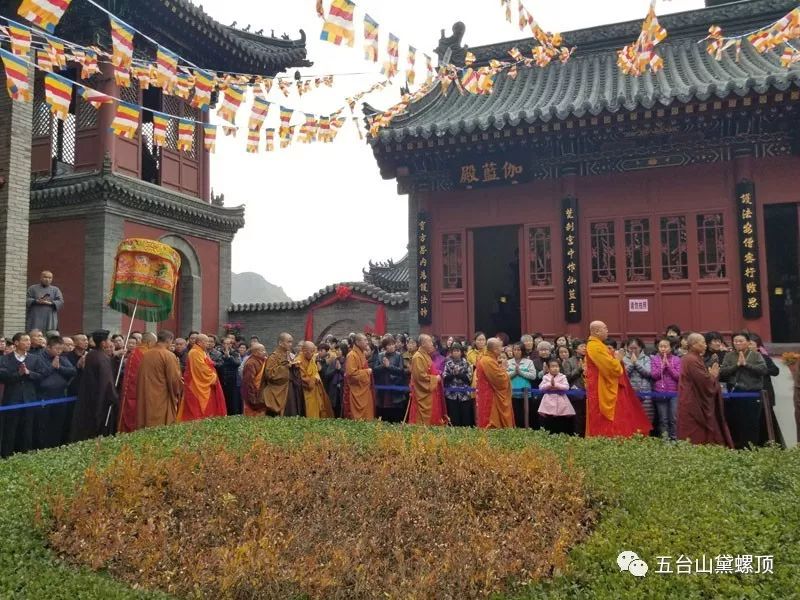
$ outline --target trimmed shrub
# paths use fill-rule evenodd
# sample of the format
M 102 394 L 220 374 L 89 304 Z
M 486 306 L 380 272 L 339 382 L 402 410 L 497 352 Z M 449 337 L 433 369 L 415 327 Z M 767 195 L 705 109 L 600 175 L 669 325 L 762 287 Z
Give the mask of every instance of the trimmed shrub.
M 58 495 L 52 502 L 53 527 L 49 541 L 63 558 L 145 588 L 156 588 L 181 597 L 226 598 L 476 598 L 513 590 L 565 570 L 569 550 L 585 536 L 594 519 L 578 468 L 564 469 L 555 454 L 532 445 L 516 452 L 488 446 L 485 440 L 475 444 L 456 444 L 439 435 L 383 432 L 368 452 L 343 439 L 309 439 L 298 445 L 281 446 L 258 440 L 241 454 L 212 444 L 178 451 L 174 456 L 160 457 L 150 449 L 138 455 L 126 446 L 106 468 L 89 468 L 75 496 Z

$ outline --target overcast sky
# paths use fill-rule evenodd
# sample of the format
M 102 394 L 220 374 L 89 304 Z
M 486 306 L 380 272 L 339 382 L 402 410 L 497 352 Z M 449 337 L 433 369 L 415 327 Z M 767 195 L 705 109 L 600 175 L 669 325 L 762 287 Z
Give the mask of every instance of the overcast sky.
M 294 299 L 303 299 L 328 284 L 360 280 L 369 260 L 397 259 L 405 255 L 407 242 L 407 197 L 397 195 L 395 180 L 383 181 L 369 147 L 360 140 L 352 122 L 347 124 L 333 144 L 292 145 L 289 149 L 253 155 L 245 153 L 248 107 L 240 109 L 237 122 L 242 130 L 236 139 L 219 136 L 217 152 L 212 161 L 212 186 L 216 193 L 225 193 L 226 206 L 246 205 L 246 224 L 233 243 L 233 272 L 255 271 L 282 288 Z M 443 28 L 449 36 L 453 23 L 460 20 L 466 24 L 465 45 L 474 46 L 524 37 L 515 25 L 506 22 L 499 0 L 361 0 L 356 2 L 356 43 L 353 49 L 319 41 L 322 22 L 316 15 L 313 0 L 193 0 L 225 25 L 237 20 L 239 26 L 298 37 L 300 28 L 307 33 L 308 57 L 315 65 L 301 74 L 363 73 L 337 77 L 333 89 L 321 88 L 301 98 L 294 92 L 287 99 L 275 88 L 268 99 L 299 110 L 317 114 L 329 114 L 344 104 L 344 99 L 381 80 L 378 66 L 363 60 L 363 16 L 365 11 L 380 24 L 382 62 L 389 31 L 400 37 L 400 67 L 405 69 L 407 44 L 417 47 L 417 82 L 425 81 L 423 51 L 432 55 Z M 525 4 L 545 30 L 563 31 L 645 17 L 650 0 L 562 0 L 558 2 L 528 0 Z M 399 76 L 395 85 L 365 99 L 377 107 L 386 108 L 399 100 Z M 702 7 L 702 0 L 660 0 L 657 11 L 662 14 Z M 272 111 L 265 126 L 277 127 L 277 110 Z M 302 115 L 296 115 L 291 124 L 302 122 Z M 511 3 L 516 20 L 516 0 Z

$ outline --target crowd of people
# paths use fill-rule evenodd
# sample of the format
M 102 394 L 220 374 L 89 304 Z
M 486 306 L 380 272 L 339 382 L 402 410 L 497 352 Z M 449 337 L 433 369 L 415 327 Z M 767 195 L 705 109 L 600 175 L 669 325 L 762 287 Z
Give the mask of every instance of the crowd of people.
M 678 325 L 669 325 L 662 336 L 647 342 L 635 336 L 621 342 L 610 338 L 604 322 L 592 322 L 587 340 L 561 335 L 549 340 L 539 333 L 525 334 L 516 342 L 501 332 L 490 338 L 480 331 L 470 341 L 453 337 L 350 334 L 343 340 L 328 335 L 319 345 L 307 340 L 295 344 L 292 334 L 282 333 L 271 353 L 255 335 L 246 340 L 233 332 L 223 337 L 193 331 L 179 339 L 170 332 L 132 332 L 127 339 L 104 330 L 64 337 L 58 333 L 58 313 L 65 303 L 50 271 L 42 271 L 40 281 L 27 290 L 27 331 L 0 340 L 0 454 L 4 457 L 14 453 L 171 423 L 226 415 L 338 418 L 489 428 L 526 427 L 574 435 L 651 435 L 740 448 L 765 443 L 778 425 L 762 403 L 762 391 L 771 407 L 775 400 L 771 380 L 779 371 L 757 335 L 740 331 L 727 343 L 718 332 L 683 333 Z M 734 393 L 724 401 L 722 392 Z
M 548 340 L 538 333 L 524 335 L 515 343 L 501 333 L 490 339 L 480 331 L 470 340 L 423 335 L 416 339 L 404 334 L 377 336 L 353 333 L 341 340 L 328 336 L 318 346 L 283 333 L 270 353 L 257 337 L 217 336 L 192 332 L 185 338 L 175 338 L 171 332 L 133 332 L 128 340 L 105 331 L 62 337 L 58 332 L 35 329 L 0 341 L 0 383 L 3 407 L 71 397 L 78 399 L 31 409 L 8 410 L 1 413 L 0 451 L 3 455 L 171 423 L 224 415 L 269 416 L 296 416 L 487 427 L 532 427 L 556 433 L 592 435 L 592 393 L 585 393 L 593 377 L 598 415 L 629 415 L 634 410 L 617 403 L 629 385 L 640 419 L 632 430 L 671 439 L 688 438 L 741 448 L 766 441 L 764 414 L 758 394 L 722 401 L 719 392 L 766 392 L 774 404 L 771 380 L 779 371 L 756 335 L 738 332 L 727 345 L 719 333 L 684 334 L 674 325 L 650 344 L 634 336 L 620 344 L 595 324 L 587 341 L 564 335 Z

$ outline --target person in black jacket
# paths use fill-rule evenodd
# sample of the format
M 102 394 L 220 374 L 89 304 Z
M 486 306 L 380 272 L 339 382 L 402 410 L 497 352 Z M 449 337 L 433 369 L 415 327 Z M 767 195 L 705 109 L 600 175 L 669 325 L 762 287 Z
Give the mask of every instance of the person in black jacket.
M 772 378 L 778 376 L 780 372 L 779 368 L 775 363 L 764 346 L 761 338 L 759 335 L 751 333 L 750 348 L 754 351 L 760 353 L 764 359 L 767 367 L 767 373 L 764 377 L 764 388 L 771 408 L 775 407 L 775 393 Z M 774 441 L 785 446 L 778 422 L 773 410 L 763 410 L 759 431 L 759 442 L 762 446 L 769 441 L 767 418 L 770 414 L 772 422 L 772 428 L 775 437 Z
M 239 386 L 237 384 L 237 380 L 241 357 L 234 347 L 234 339 L 229 336 L 222 341 L 221 347 L 210 350 L 209 355 L 216 368 L 226 401 L 227 412 L 228 416 L 242 414 L 243 409 Z
M 48 339 L 45 351 L 37 357 L 39 363 L 36 369 L 41 373 L 41 378 L 37 383 L 37 392 L 39 400 L 61 399 L 67 397 L 67 388 L 71 379 L 76 376 L 77 370 L 63 354 L 64 347 L 62 337 L 54 336 Z M 67 419 L 69 413 L 67 404 L 59 404 L 35 410 L 35 439 L 36 447 L 42 449 L 60 446 L 66 442 L 70 423 Z
M 393 336 L 387 335 L 381 339 L 381 351 L 377 353 L 373 361 L 373 378 L 376 386 L 406 386 L 407 382 L 405 378 L 403 359 L 402 355 L 396 351 L 396 342 Z M 394 390 L 378 390 L 376 394 L 379 414 L 384 421 L 396 423 L 401 422 L 405 414 L 408 396 L 407 392 Z
M 36 367 L 39 363 L 36 357 L 29 354 L 30 338 L 27 333 L 16 333 L 12 339 L 15 351 L 0 358 L 0 379 L 5 385 L 2 406 L 21 405 L 37 401 L 35 382 L 42 378 Z M 33 434 L 34 416 L 30 408 L 0 412 L 0 437 L 0 455 L 4 458 L 16 452 L 26 452 L 33 448 Z
M 77 401 L 74 405 L 69 441 L 76 442 L 114 433 L 116 424 L 115 410 L 118 406 L 118 398 L 114 383 L 114 377 L 111 354 L 112 348 L 108 339 L 109 331 L 99 330 L 92 333 L 92 339 L 96 348 L 87 353 L 81 378 Z

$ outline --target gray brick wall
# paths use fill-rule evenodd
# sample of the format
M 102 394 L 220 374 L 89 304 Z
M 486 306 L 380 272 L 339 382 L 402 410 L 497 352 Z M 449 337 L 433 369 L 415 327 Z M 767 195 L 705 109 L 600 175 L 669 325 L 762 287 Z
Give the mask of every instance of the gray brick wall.
M 227 321 L 243 323 L 242 334 L 247 338 L 252 335 L 257 335 L 269 349 L 275 344 L 278 335 L 285 331 L 291 333 L 297 341 L 304 337 L 307 310 L 293 310 L 288 311 L 228 312 Z M 327 329 L 337 335 L 345 335 L 351 331 L 361 331 L 365 324 L 374 324 L 376 305 L 360 302 L 341 302 L 314 312 L 314 326 L 315 338 L 319 338 Z M 393 334 L 406 332 L 408 323 L 408 306 L 386 306 L 388 332 Z
M 120 327 L 121 315 L 107 306 L 108 295 L 110 292 L 111 280 L 114 269 L 114 261 L 118 244 L 124 237 L 124 220 L 121 216 L 104 211 L 100 211 L 86 218 L 84 289 L 83 326 L 85 331 L 91 331 L 101 328 L 117 331 Z
M 30 198 L 31 164 L 32 103 L 12 102 L 6 91 L 5 70 L 0 68 L 0 176 L 6 181 L 0 188 L 0 333 L 8 335 L 24 329 L 25 324 L 28 254 L 28 223 Z M 33 90 L 32 76 L 30 82 Z
M 221 329 L 227 321 L 228 308 L 231 303 L 231 299 L 232 277 L 231 273 L 232 251 L 230 242 L 219 242 L 219 325 Z

